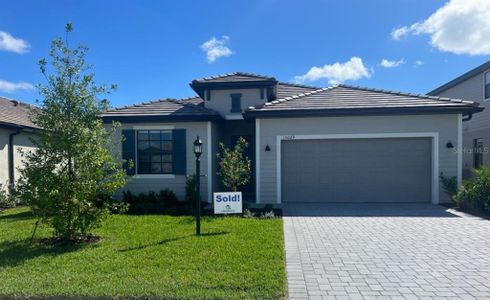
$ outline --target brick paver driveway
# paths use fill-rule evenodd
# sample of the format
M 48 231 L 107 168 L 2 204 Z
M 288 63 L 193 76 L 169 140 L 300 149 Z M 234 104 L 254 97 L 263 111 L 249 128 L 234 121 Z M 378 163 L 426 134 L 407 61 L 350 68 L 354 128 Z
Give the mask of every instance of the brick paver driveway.
M 351 299 L 355 298 L 396 299 L 427 299 L 437 298 L 490 299 L 490 221 L 477 218 L 461 217 L 448 213 L 444 207 L 428 204 L 303 204 L 297 205 L 289 204 L 284 207 L 284 222 L 289 295 L 291 299 Z

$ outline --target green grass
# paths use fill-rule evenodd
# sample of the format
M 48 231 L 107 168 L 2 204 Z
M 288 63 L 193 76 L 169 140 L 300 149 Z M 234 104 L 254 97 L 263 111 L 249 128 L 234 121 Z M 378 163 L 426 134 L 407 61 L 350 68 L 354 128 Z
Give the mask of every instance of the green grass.
M 29 243 L 35 220 L 27 208 L 15 208 L 0 213 L 0 297 L 103 297 L 120 298 L 131 297 L 185 299 L 273 299 L 284 298 L 286 293 L 282 224 L 281 219 L 248 219 L 233 217 L 205 217 L 202 224 L 203 235 L 199 237 L 193 235 L 195 228 L 192 217 L 112 215 L 108 218 L 103 227 L 94 232 L 104 238 L 96 245 L 53 247 L 38 243 L 39 238 L 51 236 L 48 227 L 41 226 L 36 236 L 37 241 Z

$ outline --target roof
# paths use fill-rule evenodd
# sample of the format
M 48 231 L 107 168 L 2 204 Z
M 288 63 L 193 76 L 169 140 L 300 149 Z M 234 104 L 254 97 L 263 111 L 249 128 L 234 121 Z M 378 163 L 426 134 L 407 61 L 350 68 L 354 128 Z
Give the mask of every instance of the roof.
M 249 108 L 246 114 L 250 116 L 259 115 L 265 116 L 302 114 L 305 115 L 337 115 L 389 113 L 406 113 L 429 112 L 454 112 L 471 113 L 483 110 L 483 108 L 479 108 L 477 103 L 462 100 L 436 97 L 432 96 L 404 93 L 346 85 L 338 85 L 333 87 L 323 88 L 289 97 L 285 97 L 262 105 Z
M 11 127 L 40 128 L 31 121 L 30 114 L 35 107 L 18 101 L 0 97 L 0 125 Z
M 199 104 L 203 100 L 197 97 L 178 100 L 174 99 L 162 99 L 118 108 L 108 111 L 102 115 L 105 121 L 117 121 L 126 120 L 133 117 L 133 121 L 149 121 L 172 120 L 178 121 L 209 120 L 219 119 L 220 117 L 218 113 Z
M 473 69 L 454 79 L 431 91 L 426 94 L 430 95 L 436 95 L 465 81 L 485 71 L 490 69 L 490 61 L 488 61 Z
M 232 73 L 227 73 L 214 76 L 211 76 L 193 80 L 193 83 L 205 83 L 228 82 L 243 82 L 250 81 L 254 82 L 261 81 L 277 81 L 274 77 L 267 76 L 250 73 L 240 72 L 234 72 Z
M 162 99 L 113 109 L 103 114 L 104 121 L 121 121 L 130 118 L 134 120 L 137 118 L 143 121 L 174 120 L 204 120 L 208 119 L 213 120 L 220 118 L 219 114 L 213 110 L 205 108 L 203 99 L 197 96 L 180 99 Z M 278 97 L 284 97 L 293 96 L 297 94 L 312 91 L 319 88 L 309 86 L 299 85 L 279 82 L 277 85 L 277 93 Z

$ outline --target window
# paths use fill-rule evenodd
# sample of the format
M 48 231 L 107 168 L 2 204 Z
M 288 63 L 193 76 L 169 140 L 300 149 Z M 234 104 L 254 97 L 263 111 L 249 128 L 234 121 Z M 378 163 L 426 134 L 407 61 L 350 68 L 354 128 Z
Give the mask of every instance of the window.
M 234 113 L 238 113 L 242 111 L 241 108 L 241 98 L 242 94 L 231 94 L 231 104 L 232 104 L 231 108 L 231 112 Z
M 485 73 L 485 78 L 484 95 L 485 99 L 490 99 L 490 71 Z
M 139 130 L 137 133 L 137 170 L 138 174 L 171 174 L 173 171 L 173 157 L 172 153 L 173 149 L 173 144 L 172 131 L 154 130 Z
M 477 138 L 479 139 L 474 139 L 474 147 L 473 152 L 474 164 L 474 168 L 480 168 L 483 164 L 483 155 L 484 151 L 483 140 L 482 138 Z

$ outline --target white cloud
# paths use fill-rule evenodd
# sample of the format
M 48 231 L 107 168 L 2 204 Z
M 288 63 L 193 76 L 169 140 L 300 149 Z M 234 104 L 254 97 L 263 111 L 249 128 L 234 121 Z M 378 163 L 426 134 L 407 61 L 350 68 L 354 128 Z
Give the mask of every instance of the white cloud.
M 214 37 L 207 41 L 203 43 L 200 47 L 206 54 L 208 63 L 213 63 L 217 59 L 221 57 L 226 57 L 231 55 L 234 53 L 226 45 L 229 41 L 229 36 L 222 36 L 221 39 Z
M 14 93 L 20 91 L 29 91 L 34 89 L 35 87 L 34 85 L 26 82 L 18 82 L 16 83 L 3 80 L 0 79 L 0 91 L 7 93 Z
M 405 60 L 402 59 L 397 61 L 394 60 L 382 59 L 380 63 L 380 67 L 381 66 L 385 68 L 393 68 L 398 67 L 406 63 Z
M 416 35 L 427 34 L 431 36 L 431 45 L 440 50 L 457 54 L 484 55 L 490 54 L 490 1 L 486 0 L 451 0 L 435 12 L 428 18 L 420 22 L 415 23 L 409 26 L 403 26 L 392 31 L 391 35 L 393 39 L 397 40 L 410 34 Z
M 20 54 L 28 52 L 30 48 L 30 46 L 28 42 L 22 39 L 14 37 L 9 33 L 8 32 L 0 31 L 0 50 L 1 50 L 18 53 Z
M 420 66 L 424 64 L 424 62 L 420 60 L 416 60 L 418 61 L 415 61 L 415 65 L 418 66 Z
M 358 57 L 352 57 L 348 62 L 342 63 L 337 62 L 333 64 L 329 65 L 325 65 L 321 67 L 312 67 L 306 74 L 297 76 L 294 77 L 294 81 L 298 83 L 302 83 L 306 81 L 314 81 L 322 79 L 328 79 L 329 84 L 336 84 L 341 83 L 348 80 L 356 80 L 360 79 L 364 77 L 368 78 L 372 76 L 370 72 L 363 63 L 362 59 Z

